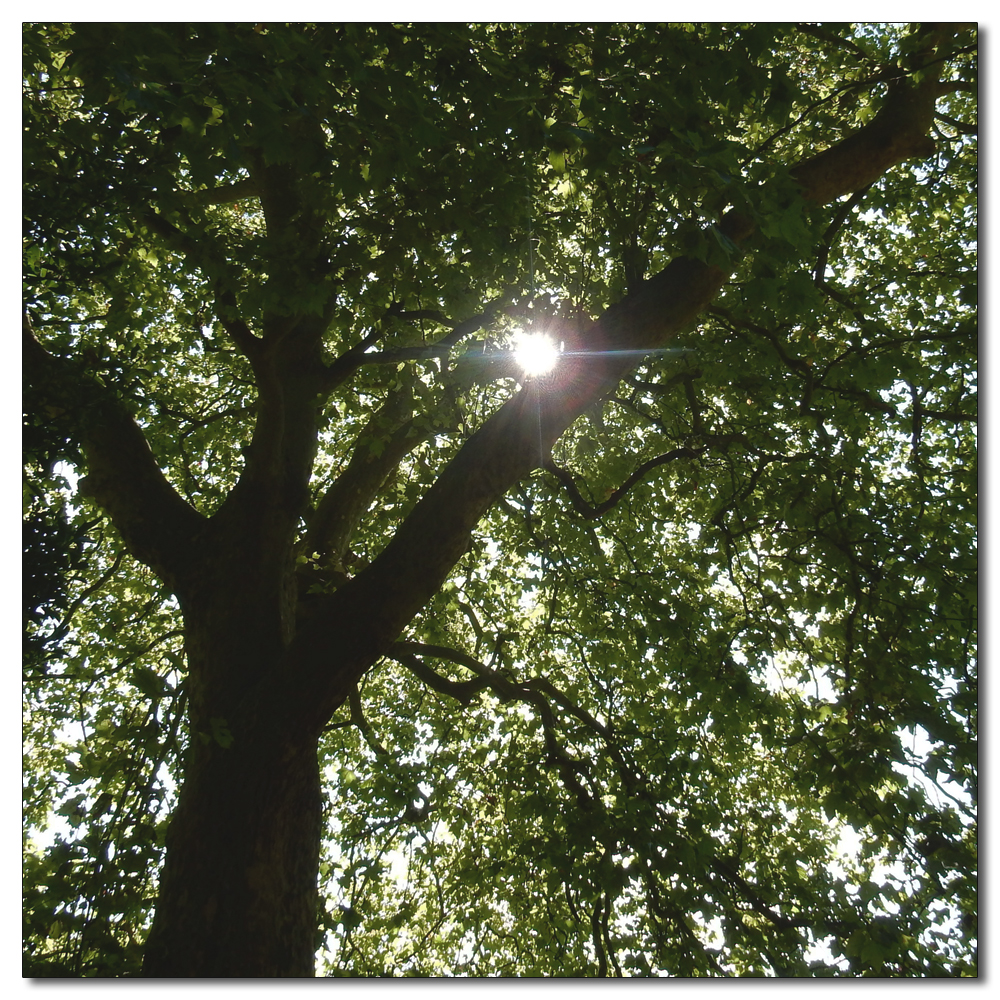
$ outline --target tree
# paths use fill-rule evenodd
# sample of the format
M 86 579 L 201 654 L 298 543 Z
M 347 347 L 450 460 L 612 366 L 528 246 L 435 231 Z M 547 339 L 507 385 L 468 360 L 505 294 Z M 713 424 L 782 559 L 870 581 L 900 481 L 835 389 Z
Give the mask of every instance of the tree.
M 326 975 L 976 975 L 976 497 L 975 28 L 967 25 L 28 25 L 24 33 L 25 264 L 26 975 L 299 976 Z M 516 330 L 544 334 L 560 351 L 550 372 L 526 374 L 510 347 Z

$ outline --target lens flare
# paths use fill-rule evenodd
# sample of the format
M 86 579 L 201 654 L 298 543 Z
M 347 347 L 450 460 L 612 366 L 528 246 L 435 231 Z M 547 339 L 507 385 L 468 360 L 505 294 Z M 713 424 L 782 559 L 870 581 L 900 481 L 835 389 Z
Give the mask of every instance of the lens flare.
M 526 376 L 541 376 L 547 374 L 555 367 L 560 355 L 559 347 L 547 334 L 518 332 L 513 335 L 515 360 Z

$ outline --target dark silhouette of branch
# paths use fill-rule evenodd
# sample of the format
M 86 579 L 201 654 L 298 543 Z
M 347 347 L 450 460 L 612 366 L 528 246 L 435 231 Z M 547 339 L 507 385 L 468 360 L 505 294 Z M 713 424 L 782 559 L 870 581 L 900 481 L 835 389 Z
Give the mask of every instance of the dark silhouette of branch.
M 935 117 L 938 120 L 944 122 L 962 134 L 969 135 L 978 135 L 978 125 L 966 123 L 945 114 L 938 112 Z
M 73 424 L 87 461 L 87 475 L 80 482 L 81 493 L 94 499 L 109 513 L 130 552 L 157 572 L 172 587 L 188 564 L 192 544 L 207 520 L 187 503 L 167 480 L 155 459 L 144 434 L 121 399 L 89 373 L 82 362 L 55 356 L 44 349 L 35 336 L 30 317 L 25 313 L 22 320 L 22 362 L 26 384 L 25 405 Z
M 248 177 L 229 184 L 189 193 L 184 196 L 185 201 L 200 207 L 223 204 L 231 204 L 241 200 L 260 197 L 257 183 Z
M 586 519 L 595 520 L 617 505 L 637 483 L 641 481 L 653 470 L 670 462 L 683 458 L 694 459 L 706 453 L 706 447 L 697 449 L 682 447 L 663 454 L 647 461 L 640 466 L 604 501 L 596 506 L 590 505 L 582 496 L 570 472 L 560 467 L 550 458 L 543 467 L 555 475 L 565 487 L 574 509 Z
M 408 312 L 390 309 L 385 316 L 406 319 L 430 319 L 443 326 L 451 326 L 451 332 L 430 345 L 410 348 L 399 348 L 381 352 L 369 352 L 383 337 L 385 332 L 379 326 L 368 333 L 362 340 L 342 354 L 327 366 L 321 380 L 321 390 L 328 393 L 347 380 L 359 369 L 368 364 L 386 364 L 409 360 L 446 359 L 452 348 L 465 337 L 493 321 L 500 308 L 500 302 L 496 301 L 481 313 L 459 322 L 451 321 L 436 311 L 422 311 Z
M 830 250 L 837 235 L 852 212 L 862 201 L 872 185 L 868 185 L 856 192 L 845 202 L 841 206 L 823 235 L 814 270 L 814 279 L 817 284 L 821 284 L 825 279 Z

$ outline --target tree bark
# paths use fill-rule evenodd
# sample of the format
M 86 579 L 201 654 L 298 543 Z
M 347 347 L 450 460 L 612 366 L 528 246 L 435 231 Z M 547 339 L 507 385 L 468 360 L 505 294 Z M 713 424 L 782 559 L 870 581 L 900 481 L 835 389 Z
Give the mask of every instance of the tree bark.
M 321 798 L 315 734 L 295 739 L 271 730 L 265 718 L 252 734 L 243 728 L 225 748 L 207 734 L 196 735 L 178 807 L 171 821 L 166 843 L 168 860 L 160 881 L 156 918 L 146 946 L 143 971 L 145 977 L 312 977 L 315 973 L 317 911 L 317 876 L 321 838 Z

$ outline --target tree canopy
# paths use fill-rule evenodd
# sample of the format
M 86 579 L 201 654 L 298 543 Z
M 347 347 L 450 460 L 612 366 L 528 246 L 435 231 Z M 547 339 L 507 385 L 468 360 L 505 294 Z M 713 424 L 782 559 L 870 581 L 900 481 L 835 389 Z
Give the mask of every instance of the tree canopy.
M 300 975 L 306 960 L 325 976 L 977 976 L 977 259 L 976 33 L 974 25 L 774 24 L 55 24 L 24 27 L 24 969 L 28 976 L 113 976 L 146 975 Z M 513 347 L 522 334 L 544 334 L 558 351 L 552 370 L 526 374 Z M 237 935 L 265 957 L 221 959 Z M 183 945 L 187 912 L 209 951 Z

